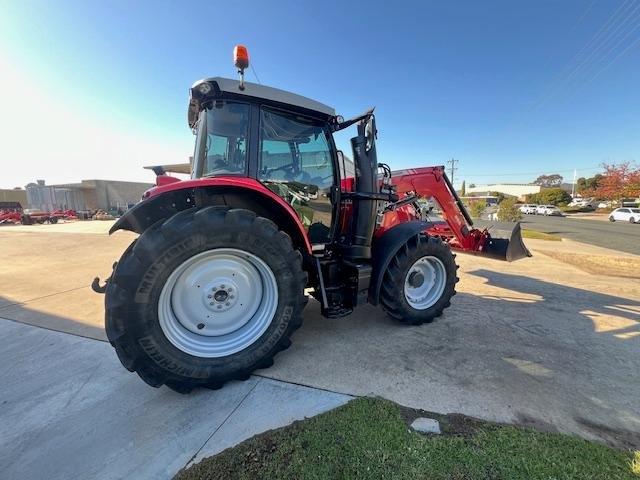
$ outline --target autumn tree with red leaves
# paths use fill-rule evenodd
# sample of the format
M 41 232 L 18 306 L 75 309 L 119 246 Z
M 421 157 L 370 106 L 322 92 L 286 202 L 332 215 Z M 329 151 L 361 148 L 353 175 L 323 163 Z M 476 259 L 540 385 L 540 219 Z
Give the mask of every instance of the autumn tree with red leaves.
M 604 171 L 602 175 L 599 179 L 596 187 L 584 193 L 588 195 L 607 200 L 613 200 L 618 201 L 623 198 L 633 198 L 640 197 L 640 167 L 635 167 L 629 162 L 624 162 L 618 165 L 612 164 L 603 164 Z

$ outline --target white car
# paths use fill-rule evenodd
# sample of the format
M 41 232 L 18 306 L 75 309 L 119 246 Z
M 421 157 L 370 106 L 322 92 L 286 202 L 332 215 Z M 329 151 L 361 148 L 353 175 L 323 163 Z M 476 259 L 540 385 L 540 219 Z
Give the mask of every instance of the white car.
M 537 205 L 533 204 L 524 204 L 519 207 L 520 212 L 524 214 L 536 214 L 536 211 Z
M 562 213 L 556 206 L 552 205 L 541 205 L 536 208 L 536 212 L 538 215 L 553 216 L 562 216 Z
M 617 208 L 610 213 L 609 219 L 611 222 L 620 221 L 626 221 L 630 223 L 640 223 L 640 208 Z
M 566 206 L 570 207 L 587 208 L 594 208 L 594 203 L 592 199 L 574 199 Z

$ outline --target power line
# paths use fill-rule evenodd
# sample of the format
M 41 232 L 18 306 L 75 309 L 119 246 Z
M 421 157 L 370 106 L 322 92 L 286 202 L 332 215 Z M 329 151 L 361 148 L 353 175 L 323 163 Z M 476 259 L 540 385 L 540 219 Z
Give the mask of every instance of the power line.
M 618 31 L 632 16 L 636 11 L 640 5 L 636 4 L 634 9 L 634 3 L 630 0 L 624 0 L 590 40 L 567 62 L 558 75 L 554 78 L 543 96 L 528 109 L 529 112 L 535 111 L 550 100 L 566 87 L 574 76 L 584 67 L 590 63 L 593 64 L 595 59 L 593 55 L 613 39 L 614 44 L 619 41 Z M 599 59 L 604 60 L 607 56 L 609 52 Z
M 636 30 L 638 25 L 634 25 L 634 20 L 640 19 L 640 14 L 633 18 L 632 17 L 640 8 L 640 2 L 632 10 L 627 12 L 625 17 L 620 21 L 615 29 L 602 40 L 598 46 L 596 46 L 570 74 L 565 80 L 567 83 L 582 69 L 582 73 L 587 73 L 590 68 L 597 63 L 602 62 L 622 44 L 626 38 Z M 603 52 L 605 53 L 598 58 L 598 56 Z M 631 29 L 627 30 L 630 25 Z M 622 32 L 620 30 L 624 26 Z
M 466 173 L 465 171 L 464 177 L 490 177 L 513 176 L 538 175 L 542 175 L 549 174 L 550 170 L 545 171 L 529 172 L 519 172 L 490 174 L 484 173 Z M 600 164 L 599 166 L 574 169 L 558 170 L 553 170 L 553 173 L 570 173 L 576 171 L 589 171 L 601 169 L 603 168 Z
M 597 0 L 591 0 L 591 1 L 587 8 L 574 24 L 572 28 L 571 27 L 571 32 L 573 32 L 582 22 L 584 20 L 595 4 Z
M 597 77 L 606 70 L 621 57 L 639 42 L 640 42 L 640 36 L 637 38 L 630 44 L 624 49 L 618 53 L 618 55 L 614 57 L 612 61 L 610 62 L 603 68 L 594 75 L 587 83 L 587 84 L 594 80 Z

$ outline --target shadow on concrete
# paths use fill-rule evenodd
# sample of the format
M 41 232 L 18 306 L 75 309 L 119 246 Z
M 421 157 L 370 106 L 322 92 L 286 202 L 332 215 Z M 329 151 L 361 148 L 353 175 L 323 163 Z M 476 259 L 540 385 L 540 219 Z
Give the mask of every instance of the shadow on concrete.
M 576 322 L 571 324 L 577 328 L 583 327 L 582 323 L 587 321 L 593 332 L 599 335 L 605 335 L 617 340 L 640 342 L 640 301 L 633 300 L 592 291 L 547 282 L 530 277 L 502 273 L 483 269 L 468 272 L 468 274 L 486 279 L 489 285 L 537 297 L 526 301 L 533 304 L 533 308 L 543 305 L 547 309 L 573 315 Z M 553 321 L 553 317 L 546 316 L 546 320 Z M 618 279 L 620 283 L 625 279 Z
M 0 308 L 0 319 L 2 319 L 30 325 L 50 330 L 62 332 L 102 341 L 107 341 L 106 333 L 103 326 L 101 327 L 44 311 L 32 308 L 23 303 L 16 303 L 6 297 L 0 296 L 0 305 L 6 304 Z
M 539 388 L 540 392 L 522 392 L 522 399 L 531 402 L 525 412 L 516 412 L 519 423 L 545 429 L 545 422 L 540 421 L 541 417 L 559 407 L 588 438 L 596 438 L 616 448 L 640 448 L 640 409 L 636 399 L 640 397 L 640 389 L 636 381 L 640 367 L 640 301 L 551 283 L 529 277 L 501 273 L 481 269 L 467 273 L 488 280 L 486 284 L 510 291 L 504 296 L 460 294 L 476 308 L 490 312 L 493 319 L 496 315 L 496 302 L 505 303 L 505 316 L 497 320 L 511 330 L 523 330 L 523 335 L 508 335 L 504 338 L 513 341 L 512 355 L 502 357 L 513 368 L 512 379 L 516 371 L 534 381 L 524 384 L 530 389 Z M 494 331 L 491 335 L 499 338 L 500 332 Z

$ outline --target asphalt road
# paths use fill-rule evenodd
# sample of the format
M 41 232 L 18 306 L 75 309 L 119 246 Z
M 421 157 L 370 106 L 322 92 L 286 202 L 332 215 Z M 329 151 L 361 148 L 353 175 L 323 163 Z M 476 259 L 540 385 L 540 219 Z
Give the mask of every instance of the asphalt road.
M 631 224 L 624 222 L 618 222 L 612 223 L 607 221 L 582 219 L 569 216 L 565 217 L 549 217 L 533 215 L 526 215 L 521 222 L 523 228 L 554 234 L 576 241 L 630 253 L 640 255 L 640 224 Z

